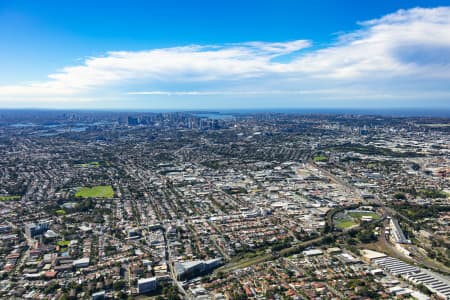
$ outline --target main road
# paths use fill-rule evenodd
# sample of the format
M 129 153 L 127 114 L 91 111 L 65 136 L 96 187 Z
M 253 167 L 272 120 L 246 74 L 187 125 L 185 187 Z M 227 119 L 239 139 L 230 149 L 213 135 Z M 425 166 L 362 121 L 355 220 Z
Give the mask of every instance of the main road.
M 191 299 L 191 298 L 186 291 L 182 285 L 181 282 L 179 282 L 175 268 L 174 262 L 172 258 L 171 250 L 169 242 L 167 238 L 166 232 L 166 228 L 164 226 L 163 228 L 163 234 L 165 245 L 166 254 L 165 252 L 166 257 L 167 265 L 169 269 L 170 275 L 173 281 L 176 285 L 179 291 L 183 296 L 184 299 Z

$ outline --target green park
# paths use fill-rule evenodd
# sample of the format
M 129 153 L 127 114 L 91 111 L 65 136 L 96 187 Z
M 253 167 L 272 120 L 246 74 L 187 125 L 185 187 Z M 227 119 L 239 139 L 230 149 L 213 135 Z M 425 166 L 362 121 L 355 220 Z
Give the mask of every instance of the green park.
M 84 198 L 113 198 L 114 194 L 114 192 L 111 186 L 103 185 L 102 186 L 84 187 L 82 187 L 78 188 L 76 194 L 75 192 L 75 197 Z

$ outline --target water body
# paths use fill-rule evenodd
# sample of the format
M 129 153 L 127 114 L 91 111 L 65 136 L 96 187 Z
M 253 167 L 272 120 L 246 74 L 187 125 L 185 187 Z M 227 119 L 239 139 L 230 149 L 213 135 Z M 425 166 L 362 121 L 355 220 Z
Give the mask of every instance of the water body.
M 195 116 L 202 118 L 206 118 L 214 120 L 229 120 L 234 118 L 234 116 L 230 114 L 214 113 L 196 113 Z
M 20 128 L 29 127 L 33 127 L 38 125 L 31 123 L 17 123 L 16 124 L 12 124 L 9 126 L 13 127 Z

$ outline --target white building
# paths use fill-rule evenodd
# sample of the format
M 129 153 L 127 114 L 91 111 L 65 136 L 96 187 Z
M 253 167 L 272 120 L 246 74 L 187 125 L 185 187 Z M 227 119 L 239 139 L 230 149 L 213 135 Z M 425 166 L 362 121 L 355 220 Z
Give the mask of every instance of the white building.
M 83 258 L 73 261 L 73 266 L 77 268 L 81 268 L 88 267 L 90 262 L 90 259 L 88 258 Z
M 390 221 L 391 237 L 394 241 L 395 243 L 404 244 L 411 244 L 411 241 L 405 237 L 405 236 L 397 220 L 398 219 L 392 218 Z

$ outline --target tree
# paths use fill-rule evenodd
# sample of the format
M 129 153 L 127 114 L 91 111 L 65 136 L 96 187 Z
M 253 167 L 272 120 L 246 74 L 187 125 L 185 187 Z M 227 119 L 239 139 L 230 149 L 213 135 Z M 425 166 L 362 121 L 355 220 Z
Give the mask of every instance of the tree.
M 53 293 L 58 289 L 59 289 L 60 286 L 58 282 L 55 282 L 51 283 L 45 288 L 44 293 L 47 294 Z
M 396 193 L 395 195 L 394 193 L 394 198 L 398 200 L 406 200 L 406 197 L 404 193 Z
M 113 284 L 113 289 L 117 291 L 122 290 L 125 286 L 125 282 L 122 280 L 117 280 L 119 281 L 115 281 Z
M 361 242 L 365 243 L 369 243 L 377 240 L 377 238 L 374 233 L 370 230 L 362 230 L 364 231 L 360 231 L 357 235 L 357 237 Z

